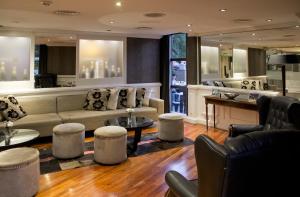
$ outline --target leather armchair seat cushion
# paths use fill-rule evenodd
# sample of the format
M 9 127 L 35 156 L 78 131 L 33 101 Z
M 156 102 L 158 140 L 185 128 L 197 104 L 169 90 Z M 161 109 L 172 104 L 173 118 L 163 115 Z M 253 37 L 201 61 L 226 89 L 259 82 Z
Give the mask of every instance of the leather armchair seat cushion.
M 0 185 L 1 197 L 32 197 L 38 192 L 39 188 L 40 165 L 39 160 L 39 153 L 37 149 L 31 148 L 16 148 L 12 149 L 0 152 Z

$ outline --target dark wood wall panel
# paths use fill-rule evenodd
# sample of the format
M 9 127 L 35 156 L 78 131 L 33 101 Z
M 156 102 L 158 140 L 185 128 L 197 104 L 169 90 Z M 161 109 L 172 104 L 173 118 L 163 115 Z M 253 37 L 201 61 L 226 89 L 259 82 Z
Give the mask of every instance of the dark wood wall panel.
M 187 42 L 187 83 L 190 84 L 199 84 L 199 81 L 201 81 L 201 70 L 200 66 L 201 62 L 201 38 L 199 37 L 188 37 Z M 198 74 L 199 77 L 197 77 L 197 72 Z M 198 51 L 197 49 L 198 46 Z M 198 62 L 197 60 L 198 57 Z
M 255 76 L 266 75 L 266 52 L 264 49 L 248 48 L 248 64 L 249 76 Z
M 61 75 L 75 75 L 76 73 L 76 47 L 60 46 L 48 46 L 47 68 L 48 73 L 51 73 Z
M 160 82 L 160 40 L 156 39 L 136 38 L 128 37 L 127 40 L 127 83 L 145 83 Z

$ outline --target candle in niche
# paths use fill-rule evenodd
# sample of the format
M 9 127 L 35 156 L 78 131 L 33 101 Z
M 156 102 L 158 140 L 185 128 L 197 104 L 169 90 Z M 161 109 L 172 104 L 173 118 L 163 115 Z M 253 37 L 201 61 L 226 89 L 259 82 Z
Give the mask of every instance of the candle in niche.
M 85 77 L 86 79 L 90 79 L 90 75 L 89 68 L 86 68 L 85 73 Z
M 95 78 L 99 78 L 99 62 L 98 59 L 95 63 Z
M 111 68 L 111 77 L 115 77 L 116 75 L 116 70 L 114 65 L 112 65 Z
M 28 80 L 28 71 L 29 70 L 25 69 L 23 71 L 23 80 Z
M 94 65 L 94 61 L 91 61 L 90 64 L 91 64 L 90 69 L 90 78 L 94 78 L 95 76 L 95 72 L 94 68 L 95 70 Z
M 14 66 L 12 67 L 11 78 L 12 80 L 16 80 L 17 78 L 17 70 L 16 66 Z
M 104 62 L 101 58 L 99 61 L 99 78 L 104 78 L 105 74 L 104 76 Z
M 110 77 L 109 74 L 108 62 L 106 61 L 104 61 L 104 71 L 105 69 L 104 73 L 105 77 Z
M 119 67 L 117 67 L 117 77 L 120 77 L 121 75 L 121 68 Z
M 5 80 L 6 79 L 5 72 L 5 63 L 3 60 L 0 64 L 0 80 Z

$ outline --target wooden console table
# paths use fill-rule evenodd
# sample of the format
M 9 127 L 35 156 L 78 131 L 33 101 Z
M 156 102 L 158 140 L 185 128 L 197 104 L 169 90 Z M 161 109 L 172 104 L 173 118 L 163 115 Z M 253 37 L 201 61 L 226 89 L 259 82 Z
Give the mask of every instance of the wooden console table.
M 208 104 L 213 104 L 213 111 L 214 129 L 215 127 L 215 105 L 221 105 L 230 107 L 234 107 L 244 109 L 257 111 L 257 106 L 256 102 L 251 102 L 247 100 L 240 100 L 236 99 L 236 100 L 226 98 L 222 98 L 215 96 L 210 95 L 208 96 L 204 96 L 205 100 L 206 110 L 206 128 L 208 131 Z

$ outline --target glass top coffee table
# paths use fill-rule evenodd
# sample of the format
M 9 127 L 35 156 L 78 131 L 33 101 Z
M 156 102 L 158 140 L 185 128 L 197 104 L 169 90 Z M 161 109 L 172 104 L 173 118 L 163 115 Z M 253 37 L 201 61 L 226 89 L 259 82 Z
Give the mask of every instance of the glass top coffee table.
M 132 118 L 126 117 L 120 117 L 107 120 L 105 124 L 107 126 L 119 126 L 123 127 L 128 131 L 135 131 L 135 133 L 133 143 L 128 145 L 132 152 L 135 152 L 137 149 L 138 142 L 140 142 L 141 138 L 142 129 L 144 129 L 153 125 L 154 121 L 151 119 L 144 117 L 140 117 L 132 116 Z
M 13 129 L 12 134 L 9 136 L 5 135 L 4 133 L 0 131 L 0 149 L 5 149 L 12 148 L 12 147 L 24 145 L 24 144 L 32 141 L 40 136 L 40 134 L 38 131 L 29 129 Z

